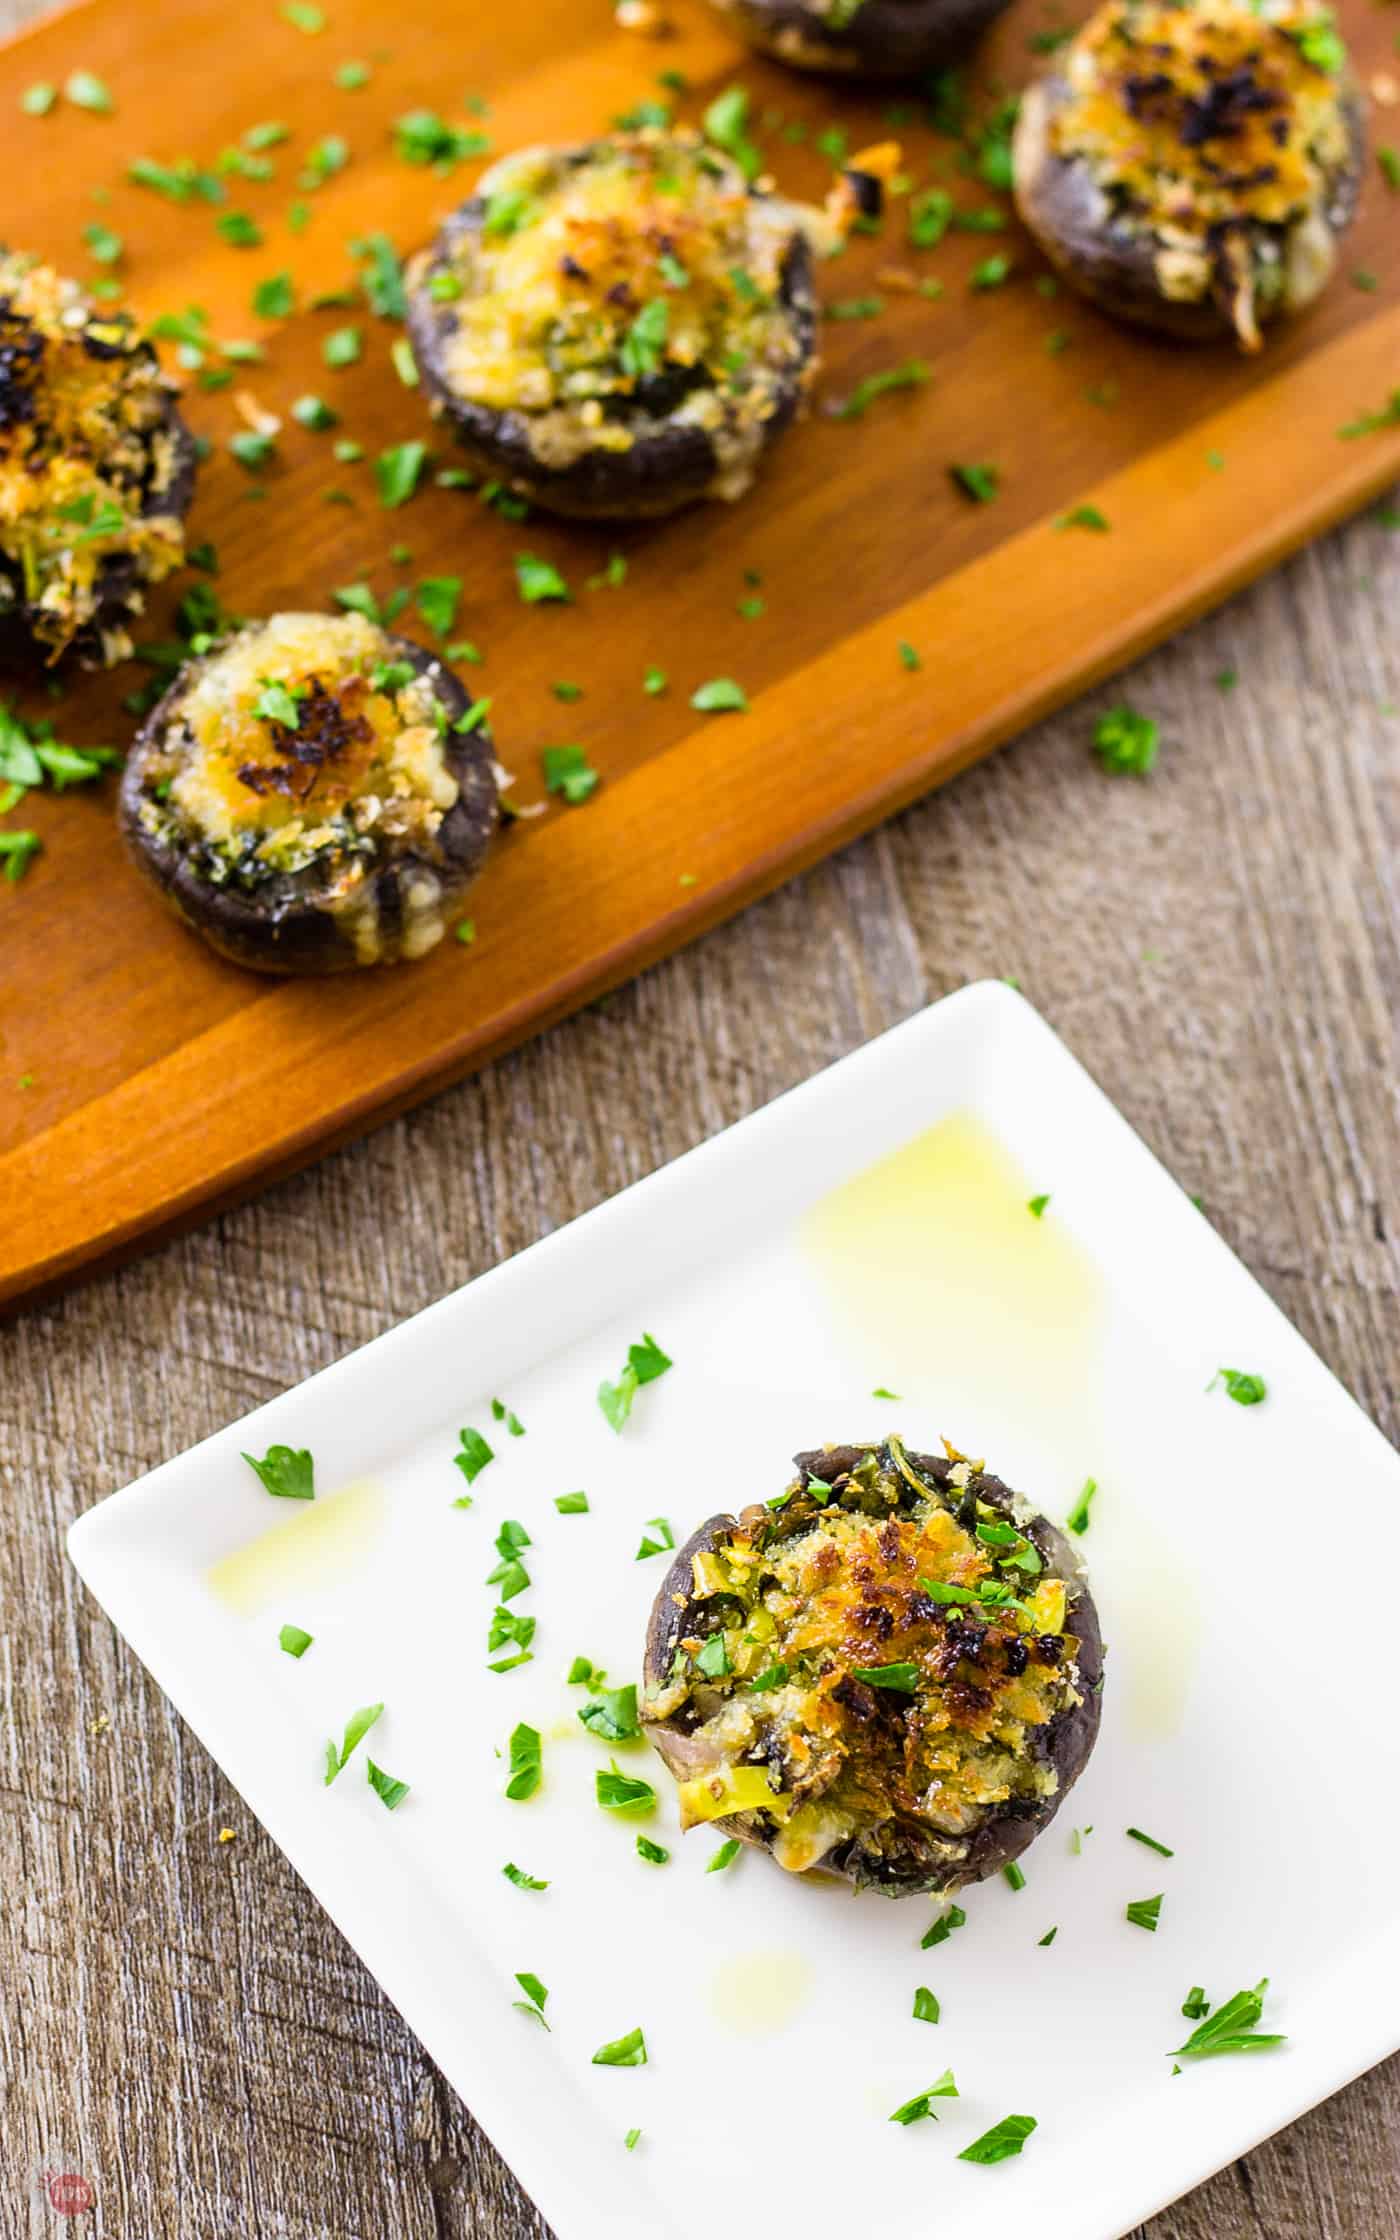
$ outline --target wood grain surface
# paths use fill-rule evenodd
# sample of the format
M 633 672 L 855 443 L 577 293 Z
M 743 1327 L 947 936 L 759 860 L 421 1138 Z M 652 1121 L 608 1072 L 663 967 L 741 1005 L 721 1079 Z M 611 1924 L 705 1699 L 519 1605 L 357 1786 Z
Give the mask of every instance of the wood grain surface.
M 544 2240 L 543 2226 L 390 2007 L 76 1583 L 61 1552 L 66 1523 L 99 1496 L 382 1330 L 972 976 L 1013 973 L 1385 1431 L 1400 1437 L 1400 1148 L 1396 1104 L 1400 970 L 1400 538 L 1369 517 L 1330 538 L 1124 677 L 643 977 L 359 1144 L 150 1256 L 0 1330 L 0 1874 L 0 2231 L 45 2240 L 74 2229 L 112 2240 Z M 1388 2063 L 1162 2215 L 1136 2240 L 1400 2240 L 1400 2061 Z M 1123 696 L 1161 717 L 1166 747 L 1151 780 L 1107 779 L 1087 751 L 1094 712 Z M 38 2190 L 46 2167 L 85 2172 L 97 2195 L 89 2218 L 61 2223 Z M 1318 1906 L 1346 1904 L 1345 1869 Z
M 1400 427 L 1343 442 L 1337 429 L 1385 402 L 1400 368 L 1400 237 L 1394 197 L 1373 168 L 1340 275 L 1320 306 L 1250 361 L 1231 349 L 1166 349 L 1034 287 L 1039 263 L 1021 234 L 950 233 L 931 259 L 909 253 L 898 207 L 882 240 L 857 240 L 822 283 L 846 303 L 868 294 L 892 260 L 942 280 L 940 300 L 889 292 L 884 316 L 828 322 L 816 410 L 782 445 L 752 498 L 624 533 L 504 521 L 462 492 L 428 486 L 402 511 L 377 505 L 367 465 L 335 467 L 325 437 L 287 422 L 263 489 L 228 456 L 240 384 L 284 416 L 299 393 L 328 394 L 368 456 L 429 426 L 389 359 L 393 328 L 359 310 L 309 308 L 316 293 L 355 283 L 346 240 L 383 228 L 405 249 L 423 240 L 480 165 L 443 177 L 394 157 L 391 120 L 428 102 L 457 118 L 470 86 L 489 96 L 493 146 L 589 135 L 680 68 L 690 117 L 741 68 L 719 19 L 692 0 L 665 43 L 618 32 L 603 0 L 537 0 L 512 12 L 420 5 L 409 37 L 391 38 L 373 0 L 335 0 L 327 33 L 309 39 L 266 0 L 256 36 L 218 0 L 180 0 L 177 16 L 93 0 L 0 54 L 0 97 L 16 156 L 4 221 L 11 238 L 81 270 L 94 209 L 127 240 L 130 299 L 144 317 L 201 304 L 217 337 L 256 335 L 269 357 L 218 395 L 189 390 L 191 423 L 213 440 L 190 531 L 219 545 L 221 597 L 235 614 L 325 603 L 336 585 L 455 572 L 466 583 L 460 630 L 482 645 L 497 743 L 526 804 L 541 800 L 540 746 L 573 738 L 588 748 L 604 780 L 584 810 L 555 803 L 503 837 L 470 904 L 479 935 L 411 970 L 278 986 L 223 963 L 177 926 L 124 863 L 105 801 L 84 796 L 25 800 L 46 850 L 20 888 L 0 887 L 0 955 L 25 959 L 4 975 L 0 1041 L 0 1300 L 17 1297 L 268 1178 L 511 1046 L 920 795 L 1377 493 L 1400 468 Z M 125 180 L 132 155 L 209 160 L 261 118 L 292 120 L 276 181 L 230 180 L 230 201 L 265 229 L 261 248 L 229 248 L 204 202 L 173 206 Z M 770 122 L 762 146 L 786 188 L 819 198 L 832 175 L 816 133 L 839 115 L 852 147 L 887 134 L 884 99 L 830 90 L 743 58 L 756 129 L 773 104 L 808 128 L 800 147 Z M 1018 0 L 976 63 L 974 115 L 1026 77 L 1049 0 Z M 82 66 L 112 86 L 117 114 L 15 115 L 21 88 Z M 78 743 L 128 738 L 130 673 L 85 684 L 60 710 Z M 853 425 L 826 412 L 864 375 L 920 354 L 934 369 L 926 391 L 887 398 Z M 955 146 L 917 120 L 902 128 L 912 176 L 942 180 L 983 211 L 994 198 L 959 171 Z M 311 223 L 292 234 L 285 210 L 311 144 L 330 130 L 345 136 L 349 162 L 306 201 Z M 1396 58 L 1385 10 L 1361 0 L 1347 24 L 1364 78 L 1383 89 Z M 511 557 L 525 548 L 554 560 L 577 592 L 566 609 L 522 606 Z M 738 676 L 753 699 L 747 714 L 697 718 L 689 694 L 715 674 Z M 283 323 L 250 315 L 255 282 L 288 271 L 304 308 Z M 363 364 L 328 374 L 320 345 L 350 315 L 367 331 Z M 950 481 L 951 463 L 987 461 L 1003 475 L 997 503 L 972 505 Z M 348 53 L 374 60 L 369 85 L 342 92 L 331 75 Z M 1056 530 L 1062 512 L 1090 502 L 1113 533 Z M 973 287 L 990 247 L 1014 262 L 1008 286 Z M 629 561 L 625 590 L 588 585 L 615 549 Z M 747 569 L 762 573 L 765 614 L 737 612 Z M 670 672 L 670 692 L 647 699 L 640 679 L 651 661 Z M 550 693 L 559 677 L 585 687 L 567 711 Z

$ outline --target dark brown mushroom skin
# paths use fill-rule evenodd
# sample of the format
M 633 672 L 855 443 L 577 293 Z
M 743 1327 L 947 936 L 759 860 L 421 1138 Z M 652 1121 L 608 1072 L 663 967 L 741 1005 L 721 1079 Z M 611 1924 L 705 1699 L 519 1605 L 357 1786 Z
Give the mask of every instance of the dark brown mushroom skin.
M 444 423 L 477 473 L 506 483 L 512 492 L 560 516 L 584 520 L 659 518 L 708 496 L 722 466 L 709 434 L 697 425 L 664 421 L 657 432 L 642 436 L 626 453 L 592 448 L 563 468 L 544 464 L 533 449 L 528 413 L 490 408 L 457 395 L 443 375 L 443 345 L 452 328 L 452 305 L 435 300 L 430 291 L 434 276 L 449 271 L 454 243 L 480 231 L 487 207 L 485 198 L 474 195 L 445 220 L 432 246 L 410 262 L 407 272 L 408 329 L 430 410 Z M 763 432 L 764 453 L 795 418 L 815 366 L 817 310 L 811 249 L 804 235 L 795 234 L 782 271 L 781 301 L 789 312 L 798 344 L 798 357 Z M 664 397 L 656 398 L 656 411 L 665 413 Z
M 144 723 L 131 748 L 121 781 L 118 824 L 137 867 L 154 881 L 177 916 L 227 960 L 253 971 L 282 976 L 317 976 L 353 968 L 361 961 L 333 913 L 315 901 L 316 867 L 267 879 L 251 894 L 210 884 L 174 835 L 152 833 L 141 813 L 150 796 L 150 764 L 200 664 L 192 662 L 182 669 Z M 480 867 L 500 818 L 492 739 L 483 721 L 465 736 L 449 728 L 444 744 L 446 763 L 459 785 L 458 800 L 446 813 L 436 835 L 443 861 L 430 867 L 415 853 L 396 854 L 378 868 L 367 886 L 390 952 L 405 915 L 405 897 L 415 874 L 429 867 L 463 892 Z M 391 655 L 431 678 L 451 727 L 472 704 L 459 680 L 431 652 L 408 639 L 388 635 Z M 218 648 L 201 660 L 218 659 Z
M 1054 1794 L 1032 1804 L 1020 1800 L 991 1810 L 966 1840 L 955 1844 L 962 1857 L 905 1873 L 873 1873 L 856 1837 L 827 1854 L 812 1873 L 898 1896 L 916 1893 L 946 1895 L 987 1878 L 1019 1857 L 1053 1818 L 1090 1757 L 1100 1725 L 1104 1652 L 1097 1612 L 1078 1557 L 1064 1533 L 997 1477 L 980 1471 L 970 1479 L 968 1493 L 1001 1511 L 1038 1550 L 1047 1571 L 1067 1583 L 1066 1630 L 1079 1640 L 1080 1702 L 1055 1717 L 1037 1737 L 1038 1755 L 1053 1766 L 1059 1782 Z M 678 1550 L 652 1606 L 644 1653 L 644 1687 L 659 1689 L 668 1679 L 679 1643 L 686 1635 L 706 1631 L 702 1602 L 693 1593 L 692 1557 L 719 1547 L 741 1520 L 719 1513 L 702 1524 Z M 798 1472 L 825 1480 L 837 1501 L 850 1474 L 868 1454 L 882 1451 L 880 1442 L 803 1451 L 793 1458 Z M 648 1720 L 643 1703 L 643 1724 L 654 1746 L 678 1782 L 698 1772 L 684 1711 L 671 1720 Z M 798 1494 L 779 1512 L 745 1511 L 745 1524 L 766 1515 L 773 1539 L 784 1538 L 819 1520 L 824 1511 Z M 916 1474 L 942 1490 L 951 1486 L 952 1460 L 911 1451 L 906 1458 Z M 719 1819 L 709 1824 L 760 1849 L 770 1847 L 746 1816 Z
M 791 66 L 829 75 L 888 80 L 912 77 L 940 68 L 964 54 L 1009 4 L 1011 0 L 864 0 L 846 24 L 834 24 L 804 0 L 710 0 L 712 4 L 753 47 Z
M 1049 146 L 1053 115 L 1072 98 L 1066 79 L 1050 72 L 1024 94 L 1013 140 L 1014 191 L 1019 214 L 1045 255 L 1085 298 L 1113 317 L 1184 342 L 1232 339 L 1236 333 L 1227 309 L 1213 295 L 1197 301 L 1174 300 L 1162 292 L 1155 270 L 1156 244 L 1152 231 L 1117 220 L 1085 161 L 1061 156 Z M 1346 231 L 1356 212 L 1365 165 L 1365 122 L 1363 101 L 1353 86 L 1343 96 L 1351 150 L 1347 162 L 1332 180 L 1324 220 L 1334 242 Z M 1271 321 L 1289 313 L 1286 303 L 1259 301 L 1260 321 Z

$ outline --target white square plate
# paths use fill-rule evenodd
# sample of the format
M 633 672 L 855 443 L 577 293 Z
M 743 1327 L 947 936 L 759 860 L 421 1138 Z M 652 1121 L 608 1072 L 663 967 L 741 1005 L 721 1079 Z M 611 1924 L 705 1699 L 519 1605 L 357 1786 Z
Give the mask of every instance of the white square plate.
M 986 2240 L 1112 2240 L 1400 2043 L 1400 1831 L 1388 1604 L 1366 1605 L 1369 1565 L 1394 1539 L 1400 1461 L 1030 1007 L 1000 984 L 969 987 L 84 1516 L 69 1545 L 90 1587 L 408 2019 L 564 2240 L 708 2240 L 730 2222 L 826 2240 L 864 2229 L 954 2231 L 969 2212 Z M 894 1430 L 924 1448 L 945 1434 L 1062 1517 L 1088 1475 L 1099 1485 L 1086 1547 L 1110 1651 L 1102 1739 L 1078 1790 L 1026 1859 L 1024 1891 L 997 1879 L 966 1896 L 967 1927 L 927 1952 L 928 1905 L 795 1883 L 754 1852 L 712 1876 L 713 1833 L 679 1836 L 668 1776 L 640 1745 L 623 1762 L 656 1778 L 664 1868 L 637 1857 L 636 1824 L 595 1807 L 593 1774 L 605 1757 L 563 1676 L 576 1653 L 631 1678 L 664 1559 L 636 1559 L 645 1521 L 664 1514 L 680 1540 L 708 1513 L 780 1491 L 796 1448 Z M 1172 2071 L 1191 1985 L 1219 2000 L 1267 1975 L 1279 2051 Z M 528 1527 L 535 1661 L 499 1676 L 486 1670 L 494 1539 L 506 1517 Z M 615 1435 L 593 1397 L 645 1329 L 674 1357 Z M 273 1504 L 239 1455 L 282 1442 L 314 1452 L 319 1499 Z M 502 1795 L 505 1738 L 520 1720 L 544 1733 L 544 1787 L 523 1804 Z M 957 2150 L 1009 2112 L 1039 2120 L 1023 2157 L 989 2169 L 959 2162 Z M 334 1787 L 322 1782 L 324 1745 L 358 1705 L 387 1709 Z M 479 1427 L 497 1450 L 462 1511 L 453 1458 L 461 1425 Z M 886 2118 L 951 2065 L 962 2095 L 907 2129 Z M 1268 1400 L 1242 1407 L 1209 1382 L 1222 1364 L 1265 1376 Z M 647 2067 L 593 2067 L 593 2050 L 642 2024 Z M 551 2034 L 512 2010 L 518 1969 L 545 1981 Z M 369 1753 L 412 1792 L 388 1814 L 364 1778 Z M 1126 1922 L 1127 1901 L 1165 1893 L 1155 1936 Z M 300 1662 L 278 1650 L 284 1621 L 316 1637 Z M 942 2001 L 936 2028 L 910 2017 L 917 1985 Z M 509 1860 L 550 1884 L 530 1894 L 503 1878 Z M 493 1394 L 519 1413 L 525 1437 L 491 1420 Z M 582 1487 L 590 1513 L 559 1515 L 553 1497 Z M 1125 1836 L 1134 1824 L 1174 1849 L 1162 1860 Z

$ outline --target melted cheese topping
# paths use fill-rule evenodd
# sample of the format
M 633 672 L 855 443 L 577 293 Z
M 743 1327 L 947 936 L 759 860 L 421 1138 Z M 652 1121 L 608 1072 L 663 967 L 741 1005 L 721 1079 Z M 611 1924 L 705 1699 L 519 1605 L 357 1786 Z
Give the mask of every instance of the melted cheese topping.
M 1266 226 L 1293 224 L 1326 204 L 1330 179 L 1347 161 L 1350 141 L 1338 81 L 1346 59 L 1327 12 L 1278 0 L 1256 7 L 1243 0 L 1111 0 L 1089 22 L 1069 48 L 1063 72 L 1072 96 L 1055 114 L 1050 142 L 1057 155 L 1086 158 L 1101 186 L 1117 192 L 1184 248 L 1223 225 L 1247 219 Z
M 704 400 L 737 401 L 759 421 L 771 413 L 777 389 L 805 353 L 782 295 L 785 267 L 800 229 L 791 207 L 753 195 L 733 163 L 692 136 L 646 131 L 570 150 L 530 149 L 496 165 L 480 182 L 486 211 L 480 229 L 463 229 L 448 252 L 449 285 L 457 285 L 443 357 L 447 381 L 462 398 L 497 410 L 516 409 L 550 421 L 555 448 L 574 430 L 576 451 L 590 442 L 623 450 L 633 440 L 620 419 L 605 420 L 605 407 L 649 410 L 648 384 L 670 375 L 674 392 L 659 415 L 704 418 Z
M 293 613 L 253 626 L 200 665 L 171 722 L 180 734 L 167 796 L 169 808 L 203 847 L 269 870 L 297 871 L 319 856 L 351 854 L 345 867 L 353 882 L 374 850 L 355 846 L 395 835 L 427 842 L 458 797 L 458 785 L 446 762 L 437 698 L 427 677 L 403 674 L 392 639 L 362 616 Z M 299 722 L 291 726 L 278 686 L 295 701 Z
M 167 424 L 170 393 L 153 353 L 124 317 L 100 314 L 76 283 L 22 257 L 0 254 L 0 550 L 10 576 L 10 604 L 26 603 L 34 631 L 58 655 L 98 610 L 104 561 L 130 557 L 142 584 L 159 581 L 183 558 L 183 525 L 174 514 L 142 510 L 171 487 L 177 464 Z M 126 604 L 140 606 L 137 585 Z

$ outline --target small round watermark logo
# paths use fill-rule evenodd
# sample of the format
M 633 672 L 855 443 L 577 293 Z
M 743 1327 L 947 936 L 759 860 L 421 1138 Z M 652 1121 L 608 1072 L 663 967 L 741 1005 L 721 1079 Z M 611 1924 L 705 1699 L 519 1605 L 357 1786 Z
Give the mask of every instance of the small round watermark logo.
M 66 2220 L 84 2216 L 94 2208 L 96 2199 L 95 2187 L 87 2177 L 74 2169 L 65 2167 L 50 2167 L 42 2172 L 43 2191 L 49 2206 L 56 2216 Z

